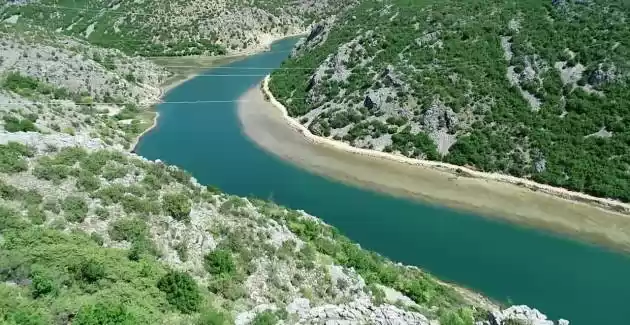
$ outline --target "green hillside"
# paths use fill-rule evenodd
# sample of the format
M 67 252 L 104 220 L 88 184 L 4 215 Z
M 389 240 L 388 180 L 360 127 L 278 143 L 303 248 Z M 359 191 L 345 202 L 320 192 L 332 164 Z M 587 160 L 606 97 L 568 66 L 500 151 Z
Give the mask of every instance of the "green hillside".
M 315 2 L 305 0 L 297 1 L 279 0 L 257 1 L 225 0 L 207 2 L 203 1 L 181 1 L 146 0 L 138 1 L 104 0 L 46 0 L 34 2 L 7 2 L 3 0 L 0 3 L 0 20 L 16 19 L 21 22 L 33 23 L 64 34 L 86 39 L 98 46 L 121 49 L 128 54 L 138 54 L 146 56 L 203 55 L 215 55 L 229 52 L 255 48 L 261 45 L 260 38 L 264 34 L 277 36 L 294 33 L 305 29 L 311 21 L 328 15 L 353 2 L 348 0 Z
M 396 152 L 407 156 L 444 161 L 485 171 L 501 172 L 596 195 L 630 201 L 630 94 L 627 87 L 630 70 L 630 27 L 630 4 L 625 1 L 574 0 L 472 1 L 389 0 L 384 2 L 368 0 L 330 24 L 324 24 L 313 30 L 308 41 L 302 43 L 283 68 L 301 68 L 278 70 L 272 76 L 272 90 L 297 118 L 314 133 L 348 142 L 356 146 Z

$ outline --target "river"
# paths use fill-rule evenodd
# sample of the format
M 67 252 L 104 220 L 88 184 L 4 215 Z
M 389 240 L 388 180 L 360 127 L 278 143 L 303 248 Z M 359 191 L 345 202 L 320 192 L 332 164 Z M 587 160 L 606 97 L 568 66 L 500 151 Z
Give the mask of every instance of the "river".
M 573 325 L 630 324 L 630 309 L 626 306 L 630 298 L 630 257 L 573 240 L 475 215 L 433 205 L 397 198 L 347 185 L 313 174 L 262 150 L 246 137 L 241 130 L 234 101 L 208 103 L 162 103 L 158 108 L 160 115 L 158 125 L 143 137 L 136 148 L 137 153 L 149 159 L 159 159 L 190 171 L 201 183 L 214 185 L 229 193 L 271 199 L 280 204 L 308 212 L 339 228 L 343 233 L 363 246 L 398 261 L 425 269 L 443 280 L 454 282 L 506 303 L 525 304 L 538 308 L 552 318 L 566 317 Z M 229 101 L 237 99 L 250 88 L 256 85 L 287 56 L 294 40 L 283 40 L 273 45 L 271 52 L 258 54 L 220 68 L 213 69 L 177 87 L 166 95 L 165 101 Z

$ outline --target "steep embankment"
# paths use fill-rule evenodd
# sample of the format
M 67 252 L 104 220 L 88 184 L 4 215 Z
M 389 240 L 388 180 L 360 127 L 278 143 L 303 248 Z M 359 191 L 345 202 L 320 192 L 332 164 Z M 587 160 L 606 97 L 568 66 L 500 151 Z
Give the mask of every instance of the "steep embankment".
M 439 160 L 485 172 L 498 172 L 592 195 L 626 201 L 630 200 L 630 154 L 628 124 L 630 116 L 628 92 L 624 91 L 628 81 L 630 49 L 624 42 L 630 35 L 625 23 L 630 11 L 622 1 L 529 1 L 509 2 L 391 1 L 367 1 L 333 21 L 327 21 L 315 26 L 307 39 L 298 45 L 290 60 L 272 75 L 270 88 L 291 115 L 316 135 L 346 142 L 353 146 L 398 154 L 412 158 Z
M 0 319 L 3 324 L 232 324 L 318 323 L 435 324 L 472 324 L 475 319 L 483 324 L 514 324 L 514 319 L 543 319 L 540 314 L 522 306 L 499 312 L 493 305 L 440 282 L 419 269 L 399 265 L 359 247 L 316 218 L 300 211 L 290 210 L 265 201 L 235 197 L 198 184 L 188 173 L 171 166 L 145 160 L 123 149 L 142 127 L 138 122 L 143 111 L 134 107 L 154 100 L 159 91 L 157 86 L 167 73 L 145 60 L 84 44 L 78 40 L 33 29 L 16 30 L 14 26 L 3 30 L 1 110 L 0 153 Z M 126 105 L 114 102 L 95 104 L 91 101 L 108 101 L 110 97 L 124 99 Z M 95 58 L 109 56 L 113 66 Z
M 34 2 L 26 1 L 11 2 L 0 9 L 0 20 L 15 22 L 33 23 L 64 34 L 84 39 L 96 45 L 119 49 L 128 54 L 149 56 L 216 55 L 236 52 L 258 50 L 265 47 L 274 39 L 306 30 L 312 21 L 335 14 L 351 5 L 356 4 L 356 0 L 326 1 L 300 0 L 296 1 L 279 0 L 246 2 L 234 0 L 206 1 L 165 1 L 161 0 L 123 1 L 114 0 L 110 1 L 94 0 L 89 1 L 46 0 Z

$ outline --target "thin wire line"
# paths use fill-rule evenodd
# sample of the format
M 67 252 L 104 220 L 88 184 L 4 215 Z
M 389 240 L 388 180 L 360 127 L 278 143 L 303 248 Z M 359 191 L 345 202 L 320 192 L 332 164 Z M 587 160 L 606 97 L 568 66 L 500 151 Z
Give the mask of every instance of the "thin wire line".
M 235 100 L 208 100 L 186 101 L 162 101 L 156 102 L 150 105 L 171 104 L 206 104 L 229 103 L 251 102 L 255 102 L 258 100 L 243 100 L 237 99 Z M 30 103 L 0 103 L 0 106 L 25 106 L 30 105 L 53 104 L 59 104 L 63 102 L 67 102 L 70 100 L 51 100 L 47 101 L 42 101 Z M 101 102 L 91 103 L 77 103 L 71 102 L 76 106 L 98 106 L 125 105 L 132 104 L 128 102 L 124 103 Z M 308 99 L 306 98 L 291 98 L 292 100 L 297 99 Z

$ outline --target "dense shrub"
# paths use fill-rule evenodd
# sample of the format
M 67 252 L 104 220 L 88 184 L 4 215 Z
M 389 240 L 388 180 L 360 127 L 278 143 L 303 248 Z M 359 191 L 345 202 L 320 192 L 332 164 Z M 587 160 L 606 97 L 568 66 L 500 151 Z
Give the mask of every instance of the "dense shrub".
M 457 310 L 448 310 L 442 313 L 439 318 L 441 325 L 473 325 L 475 320 L 474 321 L 472 309 L 465 308 L 461 308 Z
M 47 210 L 55 214 L 59 214 L 61 211 L 60 207 L 57 201 L 58 200 L 47 200 L 44 204 L 43 206 L 45 210 Z
M 263 311 L 265 312 L 258 313 L 255 317 L 251 323 L 253 325 L 273 325 L 277 324 L 278 320 L 278 317 L 273 312 L 269 311 Z
M 9 132 L 38 132 L 39 130 L 31 120 L 25 119 L 20 119 L 16 117 L 10 116 L 4 116 L 3 118 L 5 130 Z
M 83 306 L 72 321 L 72 325 L 138 325 L 143 323 L 121 303 L 106 303 L 101 302 Z
M 206 310 L 201 313 L 195 325 L 229 325 L 233 323 L 233 322 L 229 314 L 228 314 L 210 309 L 211 310 Z
M 141 199 L 135 196 L 130 194 L 123 195 L 122 204 L 125 212 L 130 213 L 156 214 L 160 213 L 160 208 L 158 203 L 143 199 Z
M 88 211 L 88 206 L 86 201 L 84 198 L 76 196 L 67 196 L 62 202 L 62 206 L 61 206 L 64 211 L 64 215 L 67 221 L 74 222 L 82 222 L 87 215 Z
M 166 294 L 167 301 L 174 307 L 183 313 L 190 313 L 198 311 L 202 300 L 197 284 L 193 278 L 187 273 L 176 271 L 171 271 L 158 280 L 157 285 L 158 289 Z
M 98 207 L 95 209 L 95 213 L 98 218 L 102 220 L 105 220 L 109 218 L 110 216 L 110 214 L 108 210 L 103 207 Z
M 162 206 L 164 211 L 175 219 L 180 221 L 184 220 L 188 220 L 191 210 L 191 203 L 186 195 L 182 194 L 165 194 L 162 199 Z
M 140 239 L 144 237 L 148 234 L 148 229 L 145 221 L 138 218 L 125 218 L 123 219 L 119 219 L 111 223 L 109 228 L 108 233 L 111 239 L 117 241 L 127 241 L 132 242 Z
M 94 259 L 86 259 L 76 266 L 75 270 L 77 278 L 88 283 L 94 283 L 105 277 L 106 273 L 103 263 Z
M 232 276 L 221 276 L 212 279 L 208 284 L 208 289 L 212 292 L 216 294 L 221 295 L 226 299 L 234 301 L 244 297 L 247 295 L 247 291 L 245 289 L 242 284 L 237 281 L 236 277 Z
M 34 225 L 39 225 L 43 224 L 46 220 L 46 216 L 45 212 L 41 209 L 37 207 L 32 206 L 28 208 L 27 216 L 31 221 Z
M 236 271 L 236 266 L 234 262 L 233 258 L 230 252 L 226 250 L 220 249 L 216 249 L 204 256 L 204 267 L 210 274 L 220 276 L 228 276 L 234 274 Z
M 158 255 L 158 251 L 154 244 L 148 237 L 144 236 L 137 239 L 133 242 L 131 247 L 128 253 L 128 259 L 135 261 L 139 261 L 144 254 L 148 254 L 156 256 Z
M 118 184 L 111 185 L 100 189 L 91 195 L 95 198 L 100 198 L 105 204 L 109 205 L 121 202 L 126 192 L 126 188 L 122 185 Z
M 0 172 L 9 173 L 14 173 L 24 171 L 28 169 L 28 165 L 24 157 L 31 157 L 33 154 L 33 150 L 24 145 L 14 142 L 10 142 L 7 144 L 0 144 Z
M 103 168 L 102 175 L 106 180 L 111 181 L 118 178 L 122 178 L 126 176 L 128 172 L 128 168 L 124 166 L 119 166 L 107 165 Z
M 92 192 L 96 190 L 100 187 L 100 180 L 97 178 L 92 174 L 86 171 L 81 171 L 77 179 L 76 184 L 77 188 L 78 188 L 85 191 Z
M 55 164 L 53 160 L 48 157 L 44 157 L 38 160 L 39 164 L 34 168 L 33 173 L 34 176 L 40 179 L 48 180 L 58 184 L 69 176 L 71 172 L 71 168 L 68 166 L 60 164 Z
M 100 175 L 103 168 L 105 166 L 112 156 L 109 151 L 104 150 L 100 150 L 90 154 L 81 160 L 81 168 L 82 168 L 96 175 Z

